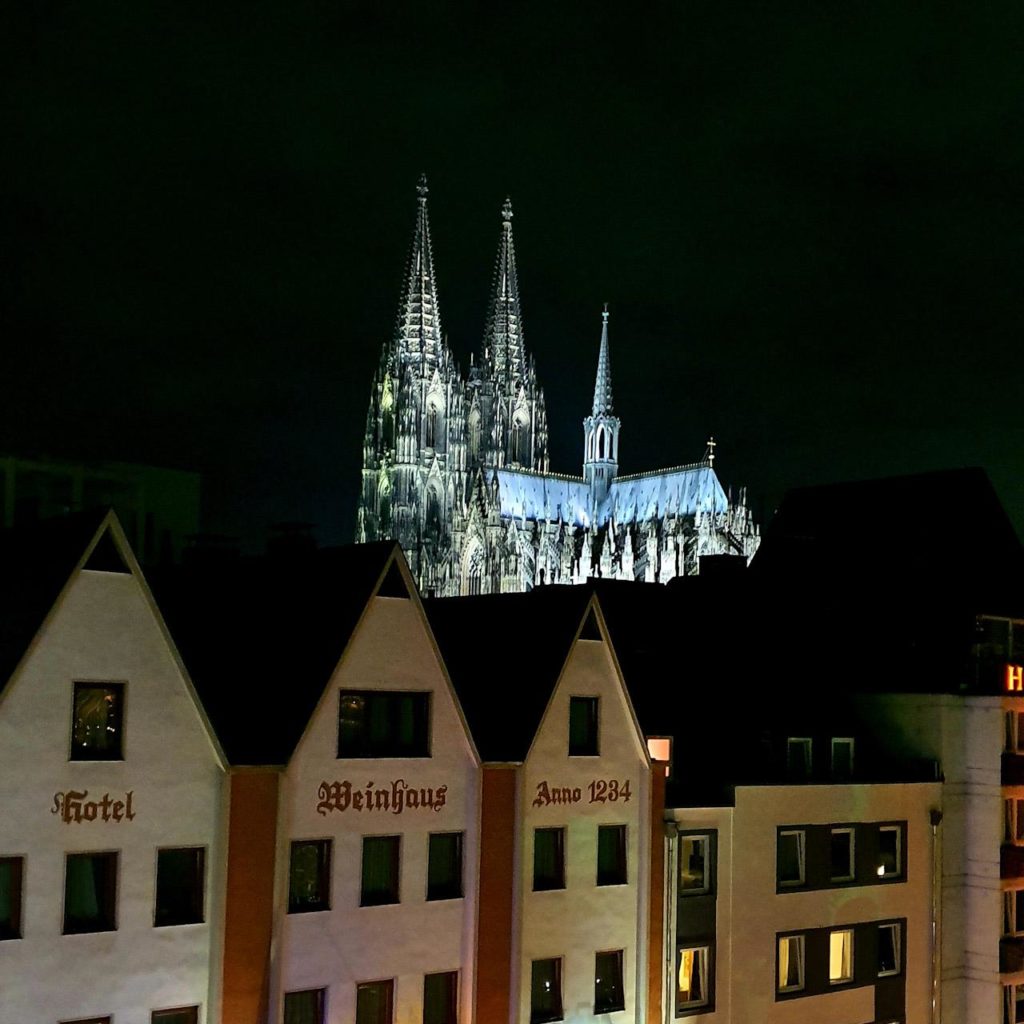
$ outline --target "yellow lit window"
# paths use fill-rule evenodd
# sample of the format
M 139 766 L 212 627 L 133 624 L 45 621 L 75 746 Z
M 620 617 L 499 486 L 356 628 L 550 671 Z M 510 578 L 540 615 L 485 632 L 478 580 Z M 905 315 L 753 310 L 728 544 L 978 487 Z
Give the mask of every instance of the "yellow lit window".
M 831 984 L 840 984 L 853 980 L 853 929 L 843 929 L 831 932 L 829 937 L 830 941 L 829 978 Z

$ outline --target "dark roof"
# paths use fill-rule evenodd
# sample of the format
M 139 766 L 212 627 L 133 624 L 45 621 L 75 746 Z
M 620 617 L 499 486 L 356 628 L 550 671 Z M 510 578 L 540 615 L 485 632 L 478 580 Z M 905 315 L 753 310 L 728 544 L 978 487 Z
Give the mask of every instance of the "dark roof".
M 0 531 L 0 694 L 2 692 L 102 523 L 108 509 L 98 509 Z
M 197 559 L 187 566 L 153 573 L 150 582 L 158 605 L 230 762 L 236 765 L 280 765 L 288 762 L 396 546 L 384 542 L 305 552 L 279 557 L 242 558 L 226 561 Z

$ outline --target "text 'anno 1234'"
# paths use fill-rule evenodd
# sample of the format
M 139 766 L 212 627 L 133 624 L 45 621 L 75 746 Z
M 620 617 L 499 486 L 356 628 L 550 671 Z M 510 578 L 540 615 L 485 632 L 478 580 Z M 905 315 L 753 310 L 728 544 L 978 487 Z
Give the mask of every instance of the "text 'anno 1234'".
M 585 802 L 592 804 L 603 803 L 629 802 L 631 795 L 631 784 L 629 780 L 621 781 L 613 779 L 598 779 L 590 781 L 585 787 L 552 786 L 546 779 L 536 783 L 536 793 L 531 806 L 542 807 L 553 805 L 564 805 Z

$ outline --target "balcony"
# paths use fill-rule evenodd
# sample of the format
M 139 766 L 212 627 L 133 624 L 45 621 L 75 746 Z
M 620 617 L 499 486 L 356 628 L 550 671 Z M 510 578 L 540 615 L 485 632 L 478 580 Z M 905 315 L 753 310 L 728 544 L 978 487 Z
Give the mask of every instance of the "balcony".
M 1000 939 L 999 956 L 1001 974 L 1015 974 L 1024 970 L 1024 937 L 1005 937 Z
M 1001 786 L 1024 786 L 1024 754 L 1012 753 L 1002 753 L 1001 758 Z
M 1024 879 L 1024 846 L 1016 846 L 1008 844 L 1003 844 L 1000 850 L 1000 879 Z

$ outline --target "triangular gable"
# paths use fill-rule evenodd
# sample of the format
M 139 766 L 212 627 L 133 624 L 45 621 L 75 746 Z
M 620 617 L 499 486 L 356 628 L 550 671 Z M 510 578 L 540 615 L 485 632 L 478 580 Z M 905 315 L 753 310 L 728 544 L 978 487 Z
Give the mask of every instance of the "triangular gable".
M 82 566 L 85 570 L 127 574 L 131 574 L 131 570 L 121 553 L 109 529 L 104 529 L 95 541 Z

